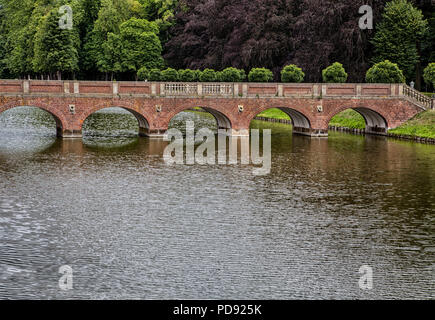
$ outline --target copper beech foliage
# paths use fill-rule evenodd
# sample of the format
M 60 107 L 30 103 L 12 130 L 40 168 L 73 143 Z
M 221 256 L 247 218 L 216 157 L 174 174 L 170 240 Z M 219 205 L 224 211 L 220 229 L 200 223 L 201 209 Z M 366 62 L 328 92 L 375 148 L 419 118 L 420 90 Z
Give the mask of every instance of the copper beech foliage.
M 364 79 L 365 73 L 370 66 L 372 48 L 369 41 L 374 35 L 375 30 L 360 30 L 358 23 L 361 16 L 358 12 L 361 5 L 367 4 L 373 7 L 375 21 L 380 19 L 386 0 L 367 0 L 363 1 L 347 0 L 182 0 L 182 7 L 176 15 L 176 22 L 171 31 L 172 37 L 166 45 L 165 57 L 171 65 L 180 68 L 200 69 L 210 67 L 219 70 L 229 66 L 249 70 L 256 67 L 265 67 L 273 70 L 277 81 L 282 67 L 288 64 L 295 64 L 302 68 L 307 75 L 305 81 L 321 81 L 322 70 L 336 61 L 341 61 L 349 74 L 349 81 L 359 81 Z

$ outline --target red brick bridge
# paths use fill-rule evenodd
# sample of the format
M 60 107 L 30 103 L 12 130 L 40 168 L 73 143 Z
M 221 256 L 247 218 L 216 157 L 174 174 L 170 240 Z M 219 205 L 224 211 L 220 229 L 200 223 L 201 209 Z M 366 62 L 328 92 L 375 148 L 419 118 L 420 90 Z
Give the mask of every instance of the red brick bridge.
M 366 119 L 366 133 L 384 134 L 425 110 L 433 108 L 433 101 L 416 91 L 403 84 L 338 84 L 230 83 L 181 83 L 135 82 L 55 81 L 21 80 L 0 80 L 0 112 L 19 106 L 31 106 L 40 108 L 50 113 L 56 120 L 58 136 L 66 138 L 82 137 L 83 122 L 93 113 L 106 107 L 120 107 L 129 111 L 137 118 L 141 135 L 153 137 L 162 137 L 168 129 L 171 119 L 179 113 L 194 107 L 200 107 L 215 116 L 219 130 L 231 135 L 248 135 L 251 121 L 261 112 L 270 108 L 278 108 L 287 113 L 292 119 L 294 133 L 316 137 L 328 135 L 328 126 L 332 117 L 344 110 L 351 108 L 360 113 Z

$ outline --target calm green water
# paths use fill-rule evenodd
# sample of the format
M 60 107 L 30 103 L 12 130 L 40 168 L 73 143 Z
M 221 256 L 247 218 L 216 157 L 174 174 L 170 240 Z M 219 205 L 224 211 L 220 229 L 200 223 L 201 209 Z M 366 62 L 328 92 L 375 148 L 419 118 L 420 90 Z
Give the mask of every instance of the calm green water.
M 117 109 L 109 109 L 91 116 L 85 124 L 84 140 L 64 141 L 55 138 L 55 121 L 45 112 L 31 108 L 18 108 L 0 114 L 0 299 L 16 298 L 171 299 L 316 299 L 435 298 L 435 146 L 370 137 L 332 133 L 328 140 L 292 136 L 289 126 L 257 122 L 252 126 L 272 128 L 272 172 L 266 176 L 252 176 L 252 166 L 166 166 L 161 157 L 167 142 L 136 137 L 138 127 L 134 117 Z M 194 120 L 197 127 L 216 128 L 213 119 L 206 115 L 182 112 L 172 123 L 180 129 L 186 119 Z M 62 264 L 73 267 L 73 291 L 59 290 L 59 268 Z M 359 267 L 369 264 L 373 269 L 373 291 L 364 291 L 359 288 Z

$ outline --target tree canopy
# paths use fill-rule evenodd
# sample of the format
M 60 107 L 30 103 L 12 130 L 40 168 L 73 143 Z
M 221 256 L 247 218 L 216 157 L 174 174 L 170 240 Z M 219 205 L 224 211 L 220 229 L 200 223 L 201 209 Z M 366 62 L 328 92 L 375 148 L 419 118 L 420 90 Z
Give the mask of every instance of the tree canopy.
M 435 14 L 431 0 L 368 0 L 364 2 L 373 8 L 375 30 L 360 30 L 359 25 L 361 2 L 352 0 L 130 0 L 0 0 L 0 76 L 4 78 L 60 78 L 133 80 L 141 68 L 148 70 L 148 77 L 157 78 L 157 72 L 152 69 L 198 70 L 213 69 L 214 73 L 208 72 L 203 78 L 228 81 L 236 81 L 237 75 L 233 68 L 240 70 L 240 78 L 246 81 L 246 74 L 255 68 L 266 68 L 272 71 L 274 81 L 281 81 L 281 71 L 287 65 L 297 65 L 305 74 L 304 82 L 322 82 L 322 70 L 336 61 L 342 63 L 348 74 L 348 81 L 357 82 L 364 81 L 368 69 L 375 63 L 386 60 L 397 63 L 408 79 L 416 80 L 417 85 L 423 78 L 423 70 L 435 57 Z M 59 7 L 68 4 L 73 10 L 73 29 L 56 29 L 56 19 L 60 18 Z M 180 79 L 198 79 L 199 73 L 179 73 Z M 284 81 L 296 81 L 290 78 Z

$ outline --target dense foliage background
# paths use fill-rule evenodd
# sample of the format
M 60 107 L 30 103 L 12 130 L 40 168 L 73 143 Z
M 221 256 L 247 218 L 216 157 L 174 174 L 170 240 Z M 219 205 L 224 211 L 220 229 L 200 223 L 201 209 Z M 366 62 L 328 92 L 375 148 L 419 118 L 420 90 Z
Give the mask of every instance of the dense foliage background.
M 343 64 L 350 82 L 365 82 L 366 71 L 375 63 L 387 59 L 399 65 L 404 72 L 408 82 L 412 80 L 423 85 L 423 69 L 431 62 L 435 61 L 435 11 L 431 0 L 408 1 L 414 8 L 421 10 L 423 22 L 414 23 L 419 14 L 418 10 L 399 21 L 397 11 L 391 10 L 392 22 L 383 15 L 388 1 L 381 0 L 103 0 L 0 0 L 0 78 L 28 77 L 50 79 L 64 78 L 134 80 L 140 68 L 155 69 L 206 69 L 223 70 L 229 66 L 245 70 L 247 75 L 252 68 L 267 68 L 273 71 L 274 80 L 280 80 L 282 67 L 293 64 L 303 69 L 307 83 L 322 81 L 322 70 L 336 62 Z M 357 10 L 365 3 L 374 9 L 375 30 L 361 30 L 358 25 L 360 15 Z M 73 30 L 63 30 L 58 27 L 59 7 L 66 4 L 73 8 Z M 396 27 L 400 31 L 391 42 L 391 48 L 382 45 Z M 408 61 L 405 66 L 395 59 Z M 399 4 L 399 9 L 409 13 Z

